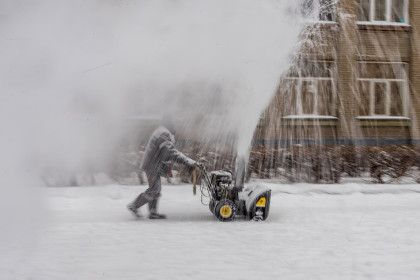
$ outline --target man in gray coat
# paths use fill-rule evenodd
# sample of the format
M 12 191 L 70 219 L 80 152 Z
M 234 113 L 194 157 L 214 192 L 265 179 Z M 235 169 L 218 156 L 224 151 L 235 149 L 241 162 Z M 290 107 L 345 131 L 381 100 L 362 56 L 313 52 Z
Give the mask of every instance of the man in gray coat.
M 131 203 L 126 206 L 136 217 L 141 217 L 137 209 L 148 203 L 150 215 L 149 216 L 150 219 L 165 219 L 166 216 L 157 212 L 158 202 L 161 190 L 161 176 L 167 177 L 171 175 L 171 167 L 172 161 L 184 164 L 191 169 L 194 169 L 197 163 L 174 148 L 175 141 L 174 137 L 175 131 L 174 127 L 170 122 L 166 122 L 165 126 L 160 126 L 154 131 L 148 142 L 140 168 L 146 173 L 148 181 L 149 187 L 146 191 L 142 193 Z

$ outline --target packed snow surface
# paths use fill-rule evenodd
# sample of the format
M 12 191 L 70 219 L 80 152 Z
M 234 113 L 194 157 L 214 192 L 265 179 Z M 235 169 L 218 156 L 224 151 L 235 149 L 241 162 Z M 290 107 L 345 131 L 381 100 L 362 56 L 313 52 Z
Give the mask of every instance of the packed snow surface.
M 273 190 L 270 216 L 266 222 L 253 222 L 239 219 L 233 222 L 222 223 L 212 216 L 207 207 L 201 204 L 199 195 L 193 197 L 191 185 L 164 185 L 160 210 L 169 216 L 167 220 L 148 220 L 146 207 L 141 209 L 144 217 L 136 220 L 126 209 L 126 204 L 147 187 L 143 186 L 107 186 L 46 188 L 42 190 L 47 204 L 44 221 L 25 234 L 26 239 L 18 238 L 6 244 L 0 252 L 0 279 L 87 279 L 308 279 L 420 279 L 420 196 L 418 185 L 379 186 L 349 183 L 340 185 L 314 185 L 302 184 L 292 185 L 266 184 Z

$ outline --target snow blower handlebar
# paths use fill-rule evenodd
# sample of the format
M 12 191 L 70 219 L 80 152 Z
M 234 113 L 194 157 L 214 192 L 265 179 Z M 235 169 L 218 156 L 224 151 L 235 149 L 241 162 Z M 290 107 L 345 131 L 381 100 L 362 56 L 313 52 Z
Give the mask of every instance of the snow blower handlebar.
M 192 174 L 193 174 L 193 195 L 196 195 L 197 181 L 197 172 L 202 173 L 205 169 L 205 167 L 203 163 L 203 159 L 200 157 L 196 163 Z
M 207 170 L 204 164 L 206 161 L 204 158 L 200 157 L 197 162 L 195 172 L 198 172 L 201 179 L 205 181 L 204 182 L 206 185 L 209 192 L 212 197 L 216 194 L 216 191 L 214 187 L 211 183 L 211 181 L 208 175 Z

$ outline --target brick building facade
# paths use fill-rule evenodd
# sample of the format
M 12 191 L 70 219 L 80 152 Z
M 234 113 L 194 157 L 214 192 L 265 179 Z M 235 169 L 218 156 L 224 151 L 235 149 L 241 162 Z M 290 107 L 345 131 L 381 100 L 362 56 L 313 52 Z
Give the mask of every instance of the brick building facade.
M 318 21 L 307 25 L 302 34 L 300 49 L 289 72 L 281 81 L 278 92 L 262 117 L 254 138 L 257 143 L 262 141 L 266 144 L 286 145 L 294 143 L 350 144 L 375 145 L 408 144 L 420 144 L 420 97 L 418 93 L 420 89 L 420 0 L 307 0 L 309 7 L 321 4 Z

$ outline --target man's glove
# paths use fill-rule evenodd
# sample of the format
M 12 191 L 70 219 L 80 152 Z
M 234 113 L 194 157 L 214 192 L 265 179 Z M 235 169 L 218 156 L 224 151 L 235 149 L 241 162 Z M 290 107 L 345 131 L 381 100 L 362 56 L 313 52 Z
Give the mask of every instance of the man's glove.
M 199 162 L 196 162 L 196 168 L 199 169 L 200 172 L 204 171 L 204 164 Z
M 194 170 L 198 165 L 199 164 L 195 161 L 191 159 L 190 158 L 187 162 L 187 164 L 186 164 L 190 171 L 190 172 Z

